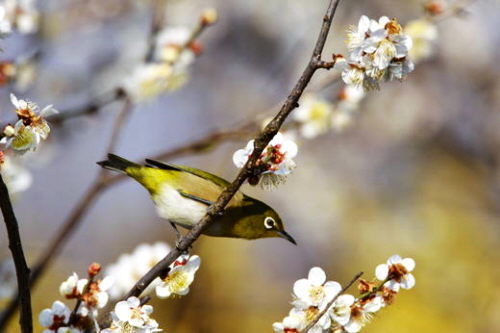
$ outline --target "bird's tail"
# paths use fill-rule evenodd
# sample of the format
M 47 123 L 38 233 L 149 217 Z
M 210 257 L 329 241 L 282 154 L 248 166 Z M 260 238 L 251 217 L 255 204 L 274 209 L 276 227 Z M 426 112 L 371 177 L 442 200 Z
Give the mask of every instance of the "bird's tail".
M 139 167 L 140 165 L 113 154 L 108 154 L 108 159 L 106 160 L 97 162 L 97 164 L 106 169 L 120 172 L 127 173 L 126 169 L 130 167 Z

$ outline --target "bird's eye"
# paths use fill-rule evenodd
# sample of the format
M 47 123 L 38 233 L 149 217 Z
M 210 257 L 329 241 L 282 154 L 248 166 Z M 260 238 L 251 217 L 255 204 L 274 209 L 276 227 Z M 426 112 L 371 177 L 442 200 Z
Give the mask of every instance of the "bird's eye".
M 266 229 L 272 229 L 276 228 L 276 224 L 275 220 L 271 217 L 266 217 L 264 221 L 264 225 Z

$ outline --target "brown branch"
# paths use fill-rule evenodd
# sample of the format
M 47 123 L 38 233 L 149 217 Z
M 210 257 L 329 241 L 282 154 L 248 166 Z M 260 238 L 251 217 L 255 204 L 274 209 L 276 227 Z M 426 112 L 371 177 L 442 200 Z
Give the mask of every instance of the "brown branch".
M 316 317 L 303 329 L 298 333 L 307 333 L 329 310 L 333 305 L 338 298 L 340 296 L 346 292 L 363 274 L 363 272 L 360 272 L 354 276 L 347 284 L 347 285 L 342 288 L 337 294 L 326 306 L 322 311 L 318 313 Z
M 323 19 L 323 23 L 311 58 L 303 73 L 278 113 L 255 140 L 253 153 L 249 158 L 246 164 L 241 170 L 234 181 L 224 190 L 214 204 L 209 207 L 206 214 L 185 236 L 181 238 L 176 248 L 172 251 L 137 282 L 135 286 L 130 290 L 125 299 L 131 296 L 139 296 L 142 292 L 149 284 L 172 264 L 179 255 L 188 250 L 201 234 L 205 228 L 215 221 L 215 218 L 223 214 L 225 207 L 247 178 L 253 174 L 254 170 L 254 165 L 269 142 L 277 133 L 283 123 L 288 116 L 298 104 L 299 99 L 314 74 L 320 67 L 322 51 L 324 47 L 336 9 L 340 0 L 330 0 L 329 6 Z
M 19 322 L 22 333 L 29 333 L 33 332 L 30 287 L 29 281 L 30 277 L 30 271 L 27 265 L 22 246 L 18 224 L 12 205 L 7 187 L 0 172 L 0 205 L 7 231 L 9 242 L 9 247 L 12 253 L 13 259 L 15 264 L 20 304 L 21 313 Z

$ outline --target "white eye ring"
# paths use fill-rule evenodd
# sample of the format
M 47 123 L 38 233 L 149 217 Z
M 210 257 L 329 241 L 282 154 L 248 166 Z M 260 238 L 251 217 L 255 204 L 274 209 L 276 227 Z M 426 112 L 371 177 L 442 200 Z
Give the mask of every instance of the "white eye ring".
M 276 223 L 274 219 L 271 217 L 266 217 L 264 221 L 264 225 L 266 229 L 274 229 L 276 227 Z

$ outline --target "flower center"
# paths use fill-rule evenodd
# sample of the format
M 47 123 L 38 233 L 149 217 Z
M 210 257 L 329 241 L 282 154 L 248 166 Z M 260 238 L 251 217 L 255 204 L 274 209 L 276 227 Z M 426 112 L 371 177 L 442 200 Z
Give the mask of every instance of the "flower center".
M 324 288 L 321 286 L 317 286 L 315 287 L 311 287 L 309 291 L 309 295 L 311 299 L 314 303 L 319 304 L 324 297 L 325 293 L 324 292 Z
M 188 275 L 181 271 L 177 271 L 170 274 L 166 277 L 164 281 L 167 283 L 171 291 L 175 293 L 182 290 L 186 288 L 189 283 L 188 279 Z

